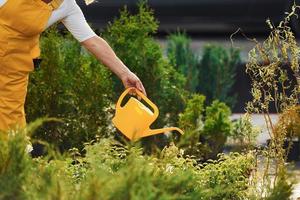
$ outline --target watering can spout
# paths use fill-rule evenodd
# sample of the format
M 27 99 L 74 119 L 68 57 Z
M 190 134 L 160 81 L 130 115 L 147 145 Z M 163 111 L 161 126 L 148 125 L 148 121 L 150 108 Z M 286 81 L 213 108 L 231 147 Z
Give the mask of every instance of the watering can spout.
M 185 133 L 182 130 L 176 127 L 169 127 L 167 128 L 153 129 L 149 129 L 143 133 L 142 137 L 145 137 L 153 135 L 160 134 L 166 132 L 172 131 L 176 131 L 183 135 Z

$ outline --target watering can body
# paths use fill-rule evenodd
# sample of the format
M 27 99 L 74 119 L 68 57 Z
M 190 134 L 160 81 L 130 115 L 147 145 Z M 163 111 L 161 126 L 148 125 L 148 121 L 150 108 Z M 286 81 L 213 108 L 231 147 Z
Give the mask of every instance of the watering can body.
M 123 133 L 128 139 L 132 140 L 136 140 L 140 138 L 162 133 L 167 131 L 176 130 L 182 134 L 183 134 L 183 131 L 175 127 L 166 128 L 158 129 L 150 129 L 150 125 L 156 120 L 159 114 L 159 111 L 156 105 L 149 100 L 148 98 L 135 88 L 128 88 L 123 92 L 118 101 L 116 105 L 116 111 L 115 115 L 113 119 L 113 123 L 119 131 Z M 137 98 L 131 97 L 125 105 L 121 107 L 121 104 L 126 95 L 133 90 L 134 90 L 136 94 L 142 98 L 153 110 L 151 110 L 141 102 Z

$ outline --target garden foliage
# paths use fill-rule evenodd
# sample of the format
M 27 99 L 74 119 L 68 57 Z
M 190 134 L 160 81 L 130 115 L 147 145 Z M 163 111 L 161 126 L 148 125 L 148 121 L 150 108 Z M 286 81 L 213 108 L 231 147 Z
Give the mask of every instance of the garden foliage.
M 231 139 L 235 140 L 241 147 L 247 147 L 251 148 L 255 146 L 257 137 L 261 131 L 260 128 L 253 126 L 251 115 L 250 116 L 247 112 L 246 114 L 234 122 L 233 121 L 233 125 L 231 135 Z
M 288 199 L 292 185 L 290 181 L 286 179 L 287 176 L 286 161 L 289 148 L 284 148 L 286 140 L 292 135 L 288 135 L 288 126 L 292 119 L 288 115 L 294 112 L 292 110 L 299 106 L 300 86 L 300 69 L 299 64 L 300 48 L 293 33 L 288 25 L 292 17 L 297 17 L 296 12 L 299 6 L 294 5 L 291 12 L 287 14 L 284 20 L 275 27 L 269 19 L 267 22 L 272 32 L 265 41 L 260 43 L 253 39 L 256 45 L 249 53 L 249 61 L 246 66 L 246 73 L 250 76 L 252 83 L 252 87 L 251 92 L 254 99 L 247 104 L 247 109 L 248 113 L 258 113 L 263 114 L 267 128 L 268 133 L 270 137 L 270 141 L 266 150 L 258 151 L 257 154 L 265 158 L 258 163 L 264 170 L 263 174 L 258 173 L 256 174 L 258 182 L 255 183 L 262 185 L 257 193 L 257 198 L 261 199 L 269 196 L 269 199 L 275 199 L 277 198 Z M 281 116 L 278 125 L 271 119 L 270 110 L 271 106 L 275 107 L 277 113 Z M 288 77 L 289 71 L 293 75 Z M 286 188 L 285 191 L 280 188 L 282 187 Z M 285 116 L 285 119 L 281 118 Z
M 198 68 L 199 60 L 197 55 L 193 51 L 190 46 L 191 42 L 191 38 L 190 40 L 185 33 L 178 32 L 174 34 L 172 34 L 168 37 L 167 52 L 168 57 L 172 65 L 175 66 L 176 70 L 178 71 L 186 77 L 186 84 L 185 88 L 189 91 L 191 92 L 195 92 L 198 85 Z
M 32 159 L 24 150 L 26 144 L 25 135 L 20 133 L 11 134 L 8 141 L 1 141 L 0 158 L 0 199 L 20 199 L 24 200 L 47 199 L 102 200 L 111 199 L 115 200 L 122 199 L 154 199 L 192 199 L 201 199 L 205 200 L 216 199 L 238 200 L 247 197 L 249 176 L 253 166 L 253 156 L 249 154 L 242 155 L 238 154 L 222 155 L 217 161 L 198 166 L 195 160 L 183 157 L 178 148 L 172 145 L 166 148 L 156 156 L 148 156 L 142 155 L 142 150 L 137 146 L 125 146 L 110 139 L 105 139 L 86 145 L 86 156 L 82 157 L 73 152 L 69 155 L 63 156 L 52 151 L 48 157 L 44 158 Z
M 230 108 L 223 103 L 217 100 L 213 101 L 211 105 L 205 107 L 205 97 L 202 95 L 194 95 L 187 103 L 186 109 L 180 117 L 179 124 L 186 132 L 180 139 L 179 146 L 186 149 L 186 154 L 195 156 L 199 159 L 217 159 L 217 154 L 222 152 L 224 146 L 227 139 L 231 134 L 232 127 L 232 123 L 230 119 L 231 113 Z
M 103 36 L 109 43 L 123 62 L 135 73 L 139 76 L 144 84 L 145 88 L 150 99 L 154 101 L 160 109 L 160 117 L 156 123 L 160 127 L 168 123 L 176 123 L 178 119 L 178 114 L 183 110 L 184 104 L 183 98 L 185 93 L 184 87 L 185 85 L 185 77 L 174 69 L 168 59 L 164 58 L 162 49 L 152 36 L 157 31 L 158 23 L 155 19 L 152 10 L 144 3 L 140 3 L 137 15 L 131 14 L 125 9 L 121 11 L 120 17 L 114 20 L 113 23 L 109 24 Z M 116 99 L 123 90 L 123 84 L 119 80 L 115 79 L 114 84 L 116 93 L 113 93 Z
M 217 45 L 205 45 L 201 58 L 199 66 L 198 79 L 198 84 L 197 91 L 206 96 L 209 103 L 217 99 L 223 102 L 232 107 L 233 107 L 236 101 L 236 94 L 232 93 L 232 87 L 235 82 L 236 69 L 240 61 L 240 55 L 239 50 L 234 48 L 226 49 L 224 47 Z
M 235 82 L 236 70 L 241 61 L 239 49 L 233 47 L 228 49 L 219 45 L 209 44 L 205 45 L 202 53 L 198 55 L 198 53 L 191 49 L 190 45 L 191 41 L 186 34 L 179 32 L 169 35 L 167 42 L 167 55 L 171 62 L 180 73 L 184 74 L 187 79 L 186 88 L 188 91 L 201 93 L 207 97 L 206 102 L 211 104 L 213 100 L 219 100 L 225 103 L 231 107 L 233 107 L 236 101 L 237 96 L 232 90 L 233 86 Z
M 290 140 L 296 139 L 296 140 L 300 141 L 300 106 L 294 106 L 286 109 L 279 117 L 279 119 L 274 128 L 274 131 L 277 132 L 285 132 L 287 138 Z
M 104 134 L 108 129 L 110 115 L 108 111 L 111 103 L 112 82 L 108 70 L 91 56 L 83 51 L 77 41 L 69 36 L 66 38 L 59 34 L 55 29 L 51 29 L 50 31 L 43 35 L 41 43 L 43 61 L 41 67 L 31 74 L 26 103 L 27 122 L 30 122 L 34 120 L 45 116 L 54 117 L 62 119 L 65 123 L 46 123 L 34 136 L 35 138 L 45 140 L 52 143 L 65 150 L 75 146 L 80 147 L 85 142 L 94 139 L 97 134 Z

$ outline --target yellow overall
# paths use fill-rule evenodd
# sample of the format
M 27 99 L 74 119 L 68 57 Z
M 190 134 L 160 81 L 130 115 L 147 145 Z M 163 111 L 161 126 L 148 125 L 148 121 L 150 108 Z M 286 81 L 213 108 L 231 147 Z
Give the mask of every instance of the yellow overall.
M 29 73 L 34 69 L 33 62 L 33 58 L 37 58 L 40 54 L 39 45 L 39 40 L 40 34 L 45 28 L 48 20 L 53 10 L 59 7 L 60 3 L 64 0 L 54 0 L 49 4 L 47 4 L 41 0 L 8 0 L 4 5 L 0 7 L 0 131 L 6 131 L 17 126 L 23 128 L 26 124 L 24 106 L 27 90 Z

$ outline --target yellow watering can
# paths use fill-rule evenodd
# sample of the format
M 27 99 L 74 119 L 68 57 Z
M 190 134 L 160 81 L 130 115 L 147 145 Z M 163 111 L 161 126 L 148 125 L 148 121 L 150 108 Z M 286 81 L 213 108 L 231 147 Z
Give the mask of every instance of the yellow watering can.
M 157 129 L 150 129 L 150 125 L 156 120 L 159 114 L 159 111 L 156 105 L 152 102 L 141 92 L 134 88 L 127 88 L 121 95 L 116 105 L 116 112 L 114 117 L 112 121 L 116 128 L 124 134 L 128 139 L 132 140 L 136 140 L 140 138 L 158 134 L 169 131 L 175 130 L 182 134 L 184 133 L 181 129 L 174 127 L 165 128 Z M 125 105 L 121 107 L 121 104 L 126 95 L 133 90 L 134 90 L 136 94 L 140 97 L 152 108 L 154 112 L 153 112 L 141 102 L 137 98 L 131 97 Z

